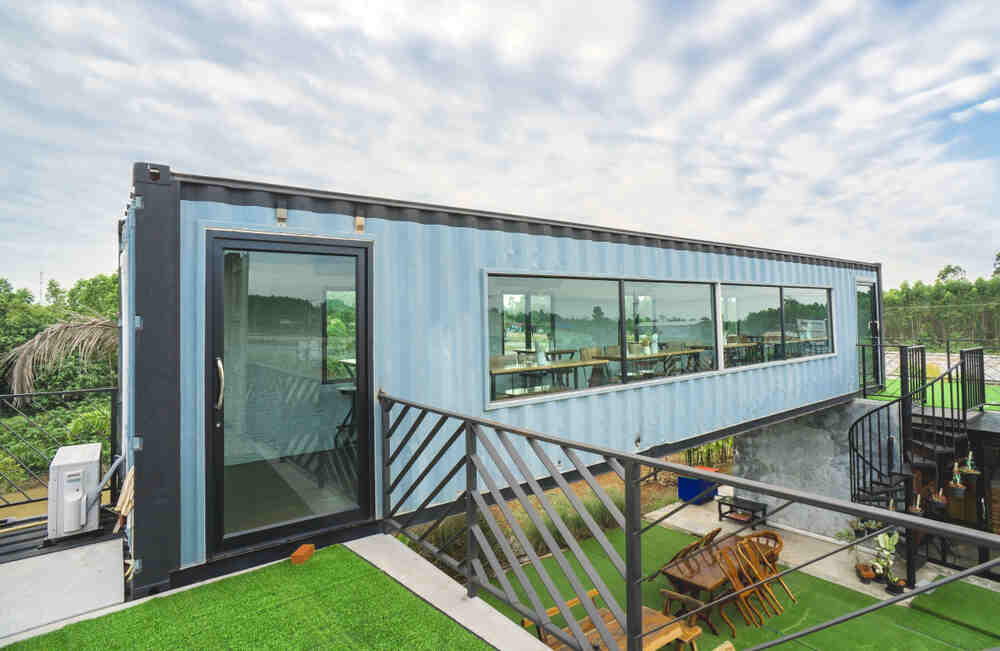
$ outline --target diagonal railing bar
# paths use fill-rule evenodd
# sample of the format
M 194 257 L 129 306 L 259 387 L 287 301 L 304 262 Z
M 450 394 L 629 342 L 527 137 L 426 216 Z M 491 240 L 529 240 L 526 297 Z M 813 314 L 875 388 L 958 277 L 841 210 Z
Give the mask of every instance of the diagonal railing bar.
M 618 476 L 620 480 L 625 481 L 625 469 L 619 461 L 613 457 L 605 456 L 605 459 L 608 465 Z
M 500 509 L 511 529 L 550 596 L 578 640 L 585 639 L 575 617 L 565 604 L 566 600 L 556 586 L 548 572 L 508 506 L 491 474 L 486 471 L 482 459 L 476 454 L 472 458 L 481 478 L 486 485 L 495 503 Z M 533 586 L 524 574 L 515 556 L 514 562 L 510 565 L 536 610 L 543 615 L 542 623 L 546 623 L 550 621 L 538 595 Z M 525 615 L 538 623 L 538 615 Z M 527 513 L 532 517 L 533 509 Z M 477 499 L 475 491 L 472 498 Z M 539 526 L 539 532 L 544 529 Z M 506 555 L 506 548 L 502 547 Z M 483 499 L 478 495 L 478 500 Z
M 49 455 L 42 452 L 33 445 L 24 439 L 15 431 L 9 427 L 0 420 L 0 427 L 11 434 L 28 447 L 40 457 L 46 460 L 49 460 Z
M 447 441 L 413 482 L 394 508 L 390 511 L 390 515 L 394 515 L 405 503 L 408 498 L 416 489 L 427 475 L 434 469 L 436 465 L 454 443 L 465 431 L 464 422 Z
M 612 563 L 624 578 L 626 573 L 624 561 L 610 542 L 600 526 L 593 518 L 589 511 L 582 503 L 576 493 L 568 484 L 562 474 L 548 456 L 541 448 L 538 442 L 529 439 L 529 444 L 550 473 L 552 477 L 567 499 L 583 520 L 594 537 L 605 552 Z
M 398 474 L 390 485 L 390 493 L 396 488 L 412 467 L 420 458 L 427 447 L 440 431 L 440 428 L 436 426 L 427 436 L 413 453 L 409 460 Z M 449 439 L 445 447 L 446 449 L 461 434 L 466 424 L 463 421 Z M 429 467 L 436 463 L 436 459 L 429 464 Z M 419 484 L 419 478 L 415 483 Z
M 461 506 L 465 495 L 464 493 L 455 500 L 449 503 L 443 514 L 436 519 L 427 529 L 426 528 L 420 537 L 421 541 L 425 539 L 449 516 L 453 515 L 458 506 Z
M 589 558 L 580 546 L 538 482 L 505 433 L 498 429 L 495 434 L 526 481 L 532 492 L 563 538 L 592 583 L 604 599 L 615 618 L 624 626 L 625 622 L 625 613 L 614 599 L 612 593 L 591 563 Z M 589 518 L 589 522 L 584 521 L 594 538 L 605 537 L 602 530 L 590 516 L 563 479 L 564 492 L 572 495 L 571 504 L 582 516 Z M 612 563 L 616 559 L 621 560 L 616 550 L 608 542 Z M 537 442 L 529 440 L 536 452 L 541 452 L 536 446 Z M 624 563 L 622 563 L 622 573 L 624 578 Z M 561 473 L 556 473 L 562 480 Z
M 0 443 L 0 449 L 7 453 L 11 457 L 33 478 L 42 486 L 47 488 L 47 484 L 39 478 L 37 474 L 28 467 L 23 461 Z
M 453 478 L 457 472 L 465 466 L 468 462 L 467 457 L 461 457 L 455 464 L 420 504 L 416 509 L 409 513 L 407 518 L 403 523 L 403 527 L 409 527 L 412 522 L 419 514 Z M 395 507 L 398 510 L 405 502 L 405 498 Z M 428 469 L 433 467 L 429 465 Z M 395 515 L 394 511 L 391 515 Z
M 479 547 L 493 571 L 496 578 L 500 584 L 509 602 L 514 603 L 518 603 L 527 608 L 520 600 L 515 590 L 501 564 L 497 558 L 484 534 L 478 524 L 472 526 L 472 532 L 475 537 Z M 481 577 L 480 582 L 482 584 L 490 583 L 486 577 Z M 481 565 L 481 561 L 477 558 L 472 563 Z M 536 615 L 542 615 L 546 611 L 542 610 L 540 613 L 536 611 Z M 517 563 L 516 557 L 513 563 Z
M 998 557 L 957 573 L 915 588 L 909 592 L 898 595 L 852 612 L 768 642 L 753 647 L 748 651 L 757 651 L 774 647 L 832 627 L 894 604 L 904 601 L 952 582 L 978 574 L 1000 564 L 1000 557 Z
M 835 548 L 816 557 L 758 581 L 739 590 L 727 593 L 720 597 L 695 609 L 683 613 L 671 621 L 663 624 L 644 632 L 643 637 L 650 635 L 679 621 L 698 614 L 730 600 L 733 596 L 752 591 L 765 584 L 778 580 L 786 575 L 800 570 L 819 561 L 871 539 L 894 528 L 889 526 L 855 540 Z
M 391 438 L 400 424 L 406 416 L 411 409 L 411 405 L 406 404 L 388 430 L 385 434 L 386 438 Z
M 480 435 L 479 440 L 485 448 L 499 471 L 538 530 L 557 564 L 574 591 L 608 648 L 615 648 L 615 641 L 600 615 L 596 606 L 579 579 L 559 545 L 509 467 L 498 451 L 486 436 Z M 495 433 L 525 478 L 539 503 L 566 542 L 589 578 L 621 625 L 625 626 L 624 612 L 618 604 L 556 511 L 551 505 L 538 484 L 532 479 L 532 475 L 501 429 Z M 579 637 L 580 645 L 586 644 L 585 637 Z
M 3 404 L 13 410 L 42 433 L 52 446 L 57 447 L 61 444 L 48 431 L 21 410 L 12 402 L 4 399 Z
M 619 525 L 620 527 L 624 528 L 625 524 L 624 516 L 621 512 L 616 504 L 610 498 L 590 471 L 581 461 L 573 449 L 561 445 L 561 449 L 566 455 L 581 476 Z
M 31 501 L 32 499 L 28 494 L 24 492 L 22 488 L 5 474 L 0 470 L 0 477 L 3 477 L 16 491 L 21 493 L 25 498 L 26 500 Z M 8 504 L 11 504 L 7 500 L 3 500 Z
M 535 614 L 536 620 L 545 623 L 551 623 L 540 598 L 522 569 L 520 561 L 490 510 L 486 505 L 481 494 L 473 491 L 472 496 L 507 560 L 508 564 L 527 595 Z M 537 567 L 535 561 L 541 563 L 516 519 L 508 509 L 505 502 L 498 502 L 503 514 L 533 566 Z M 500 491 L 495 491 L 496 486 L 491 476 L 486 486 L 495 500 Z M 481 460 L 474 464 L 481 473 Z
M 689 500 L 684 500 L 681 505 L 673 509 L 664 515 L 658 518 L 651 523 L 644 527 L 639 531 L 640 535 L 652 528 L 658 525 L 672 516 L 704 497 L 719 487 L 719 483 L 713 483 L 708 486 L 697 495 Z
M 429 551 L 434 557 L 442 562 L 454 571 L 459 572 L 464 564 L 446 553 L 440 548 L 427 541 L 419 541 L 416 536 L 406 529 L 397 521 L 391 518 L 385 518 L 383 522 L 393 531 L 401 534 L 407 537 L 411 541 Z
M 404 450 L 406 445 L 419 428 L 423 421 L 430 412 L 426 410 L 422 410 L 418 418 L 417 418 L 404 437 L 398 444 L 395 451 L 390 456 L 390 463 L 394 462 L 398 455 Z M 430 436 L 433 437 L 448 418 L 447 416 L 441 416 L 439 420 L 439 424 L 431 431 Z
M 531 611 L 518 602 L 507 602 L 502 591 L 489 583 L 484 583 L 480 587 L 515 610 L 521 616 L 534 622 L 534 617 Z M 564 644 L 567 648 L 579 650 L 583 648 L 579 644 L 573 637 L 567 634 L 564 630 L 550 623 L 541 625 L 544 631 L 555 637 Z M 593 648 L 588 642 L 587 651 Z

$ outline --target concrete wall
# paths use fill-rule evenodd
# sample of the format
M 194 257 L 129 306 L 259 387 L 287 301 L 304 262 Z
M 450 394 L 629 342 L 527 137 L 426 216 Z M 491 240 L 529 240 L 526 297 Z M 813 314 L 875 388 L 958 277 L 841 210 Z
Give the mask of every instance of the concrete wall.
M 855 420 L 882 403 L 868 400 L 855 400 L 846 404 L 812 413 L 786 422 L 760 428 L 734 438 L 735 457 L 733 475 L 850 501 L 850 459 L 848 429 Z M 773 522 L 832 537 L 836 532 L 846 528 L 849 516 L 808 506 L 794 505 L 773 517 Z M 738 495 L 768 504 L 768 510 L 776 508 L 783 500 L 739 491 Z

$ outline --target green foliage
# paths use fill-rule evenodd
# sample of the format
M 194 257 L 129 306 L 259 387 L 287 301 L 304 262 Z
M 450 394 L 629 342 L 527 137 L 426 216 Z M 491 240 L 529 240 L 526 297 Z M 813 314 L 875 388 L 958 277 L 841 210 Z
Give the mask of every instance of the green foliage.
M 18 485 L 37 483 L 31 480 L 31 472 L 41 477 L 47 472 L 49 463 L 60 446 L 96 442 L 102 443 L 102 458 L 106 464 L 110 457 L 110 410 L 107 395 L 102 395 L 70 400 L 48 398 L 45 404 L 37 400 L 30 405 L 21 409 L 21 415 L 6 408 L 0 414 L 8 416 L 0 419 L 0 438 L 9 454 L 0 453 L 0 470 Z M 26 465 L 27 469 L 12 458 L 11 454 Z M 3 492 L 12 488 L 7 484 Z
M 939 271 L 937 275 L 936 282 L 945 282 L 953 280 L 962 280 L 966 279 L 967 275 L 966 271 L 961 266 L 957 265 L 948 264 Z
M 64 290 L 56 280 L 50 280 L 46 292 L 47 305 L 40 305 L 27 289 L 14 290 L 8 280 L 0 278 L 0 357 L 27 341 L 52 324 L 65 321 L 75 314 L 108 318 L 115 318 L 118 310 L 118 275 L 99 274 L 93 277 L 79 280 L 68 290 Z M 113 363 L 81 364 L 78 358 L 71 357 L 56 367 L 39 370 L 35 391 L 46 391 L 116 385 L 116 370 Z M 10 389 L 5 378 L 0 380 L 0 393 L 9 393 Z
M 990 278 L 979 278 L 974 281 L 958 278 L 941 279 L 933 284 L 903 282 L 898 289 L 889 290 L 884 295 L 885 336 L 889 341 L 943 344 L 946 339 L 984 340 L 992 342 L 994 348 L 1000 343 L 1000 275 L 995 274 Z

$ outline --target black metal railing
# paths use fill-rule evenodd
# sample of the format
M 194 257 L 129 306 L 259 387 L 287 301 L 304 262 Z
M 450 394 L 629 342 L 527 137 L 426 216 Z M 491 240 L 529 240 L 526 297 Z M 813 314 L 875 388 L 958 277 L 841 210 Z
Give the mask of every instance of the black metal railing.
M 857 518 L 884 522 L 883 531 L 897 527 L 952 539 L 988 549 L 1000 549 L 1000 536 L 987 532 L 682 465 L 548 435 L 401 399 L 379 392 L 383 458 L 380 494 L 385 532 L 402 537 L 463 580 L 470 596 L 485 592 L 572 649 L 591 649 L 595 641 L 607 649 L 620 649 L 614 633 L 623 634 L 628 651 L 641 649 L 644 639 L 718 604 L 714 601 L 649 628 L 643 628 L 642 583 L 659 575 L 662 567 L 644 568 L 642 562 L 643 536 L 720 485 L 785 501 L 768 513 L 769 520 L 793 504 L 801 504 Z M 706 481 L 707 487 L 700 495 L 650 522 L 644 521 L 640 506 L 642 482 L 661 470 Z M 879 604 L 773 640 L 755 648 L 774 646 L 873 611 Z M 873 533 L 783 571 L 792 572 L 872 538 Z M 594 630 L 584 630 L 565 601 L 577 598 Z M 587 548 L 604 556 L 602 575 L 578 541 L 585 536 L 595 539 Z M 605 476 L 624 484 L 624 501 L 617 499 L 604 487 Z M 954 576 L 959 578 L 1000 565 L 998 557 Z M 756 517 L 737 530 L 712 542 L 709 549 L 762 521 Z M 950 577 L 910 591 L 906 599 L 955 579 Z M 567 623 L 565 631 L 545 612 L 551 604 Z M 620 530 L 623 543 L 614 544 L 604 526 Z M 526 575 L 524 567 L 530 565 L 539 580 L 538 588 Z M 598 610 L 597 598 L 604 601 L 608 619 Z M 761 581 L 737 592 L 757 589 Z M 551 561 L 542 562 L 542 555 L 551 553 Z M 459 526 L 445 525 L 459 517 Z
M 962 349 L 959 354 L 962 369 L 961 384 L 961 391 L 963 407 L 966 411 L 981 408 L 986 404 L 986 383 L 984 350 L 981 346 L 976 348 Z
M 13 508 L 47 501 L 49 464 L 59 448 L 65 445 L 100 442 L 102 446 L 102 474 L 106 471 L 120 454 L 118 431 L 120 400 L 116 386 L 90 389 L 0 395 L 0 522 L 25 519 L 26 510 Z M 112 502 L 117 500 L 121 481 L 119 473 L 112 477 L 108 490 Z M 28 519 L 44 517 L 29 509 Z
M 883 347 L 881 343 L 876 340 L 871 343 L 857 343 L 859 367 L 859 386 L 864 396 L 880 392 L 884 387 L 884 381 L 883 374 L 884 366 Z

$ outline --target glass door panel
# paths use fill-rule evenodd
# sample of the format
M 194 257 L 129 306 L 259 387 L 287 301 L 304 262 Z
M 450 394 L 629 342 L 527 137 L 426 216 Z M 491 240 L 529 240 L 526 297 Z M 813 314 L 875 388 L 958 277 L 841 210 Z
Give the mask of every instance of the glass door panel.
M 881 344 L 879 334 L 879 322 L 877 316 L 877 304 L 874 284 L 866 283 L 858 283 L 856 287 L 857 307 L 857 322 L 859 369 L 859 376 L 863 387 L 875 387 L 881 383 L 882 356 Z
M 363 322 L 363 296 L 358 289 L 360 256 L 273 250 L 250 250 L 220 245 L 217 250 L 218 300 L 215 312 L 215 370 L 218 375 L 214 407 L 215 534 L 219 541 L 313 520 L 355 514 L 363 510 L 370 465 L 364 420 L 360 419 L 359 380 L 359 322 Z

